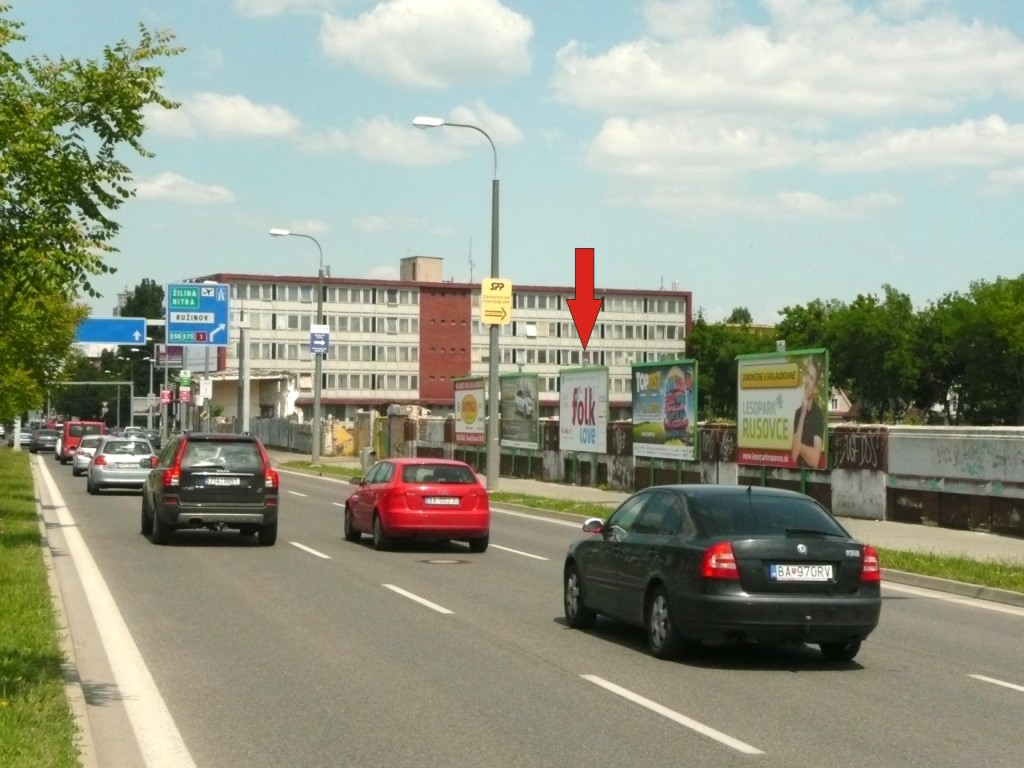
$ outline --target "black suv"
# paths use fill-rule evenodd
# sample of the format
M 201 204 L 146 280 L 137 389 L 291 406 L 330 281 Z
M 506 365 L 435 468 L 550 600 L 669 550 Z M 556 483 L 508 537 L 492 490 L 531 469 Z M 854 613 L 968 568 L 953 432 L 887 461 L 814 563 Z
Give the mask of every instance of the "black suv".
M 276 544 L 278 525 L 279 476 L 271 464 L 263 445 L 257 438 L 247 435 L 208 433 L 183 433 L 173 436 L 163 448 L 145 483 L 142 496 L 141 529 L 156 544 L 166 543 L 173 532 L 180 528 L 237 529 L 244 535 L 256 535 L 262 547 Z

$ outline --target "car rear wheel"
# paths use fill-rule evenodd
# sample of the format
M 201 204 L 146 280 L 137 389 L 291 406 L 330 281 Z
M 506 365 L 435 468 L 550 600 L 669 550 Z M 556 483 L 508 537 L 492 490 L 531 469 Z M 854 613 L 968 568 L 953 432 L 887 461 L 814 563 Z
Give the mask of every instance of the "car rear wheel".
M 343 522 L 343 535 L 345 540 L 351 542 L 357 542 L 362 538 L 362 534 L 353 527 L 351 517 L 351 511 L 347 506 L 344 511 Z
M 168 543 L 173 531 L 173 527 L 161 520 L 158 513 L 154 510 L 152 517 L 151 538 L 152 543 L 160 545 Z
M 567 567 L 564 576 L 564 597 L 563 602 L 566 621 L 571 628 L 584 629 L 591 627 L 595 623 L 596 613 L 585 606 L 583 600 L 584 594 L 582 581 L 577 567 L 573 564 Z
M 388 549 L 390 546 L 390 539 L 385 533 L 379 515 L 375 514 L 373 520 L 373 548 L 379 551 Z
M 257 534 L 259 546 L 272 546 L 276 543 L 278 532 L 278 524 L 276 520 L 274 523 L 268 524 L 261 527 Z
M 87 480 L 87 484 L 86 491 L 91 495 L 95 495 L 99 493 L 99 489 L 98 486 L 94 485 L 91 480 Z
M 478 553 L 482 553 L 487 550 L 489 543 L 489 534 L 486 534 L 482 537 L 469 540 L 469 547 L 471 552 Z
M 652 654 L 659 659 L 672 658 L 682 655 L 688 644 L 680 636 L 671 612 L 670 603 L 665 588 L 659 584 L 651 593 L 646 608 L 648 645 Z
M 852 640 L 852 641 L 832 643 L 823 643 L 819 646 L 822 654 L 827 660 L 840 662 L 852 660 L 859 652 L 861 645 L 861 640 Z

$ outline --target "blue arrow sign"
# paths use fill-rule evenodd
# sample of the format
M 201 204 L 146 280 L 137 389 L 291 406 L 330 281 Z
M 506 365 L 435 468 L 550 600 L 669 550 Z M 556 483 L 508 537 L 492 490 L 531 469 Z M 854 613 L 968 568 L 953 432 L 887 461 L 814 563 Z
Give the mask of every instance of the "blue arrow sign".
M 167 304 L 166 327 L 168 344 L 214 347 L 228 346 L 229 341 L 229 301 L 230 289 L 227 284 L 215 283 L 170 283 L 166 290 Z
M 311 332 L 309 345 L 310 347 L 310 352 L 314 354 L 325 354 L 328 352 L 329 344 L 329 333 L 323 333 Z
M 106 344 L 129 345 L 146 343 L 146 318 L 124 317 L 87 317 L 79 325 L 76 331 L 75 342 L 81 344 Z

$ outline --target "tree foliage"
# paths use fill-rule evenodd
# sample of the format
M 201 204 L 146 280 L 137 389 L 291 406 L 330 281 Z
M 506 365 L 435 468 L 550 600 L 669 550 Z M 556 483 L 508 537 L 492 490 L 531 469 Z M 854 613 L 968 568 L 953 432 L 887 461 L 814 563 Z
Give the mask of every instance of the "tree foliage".
M 125 146 L 141 157 L 151 156 L 141 144 L 144 110 L 151 105 L 172 109 L 177 106 L 159 91 L 163 70 L 151 61 L 181 52 L 171 46 L 171 33 L 153 33 L 141 25 L 139 43 L 120 42 L 104 49 L 99 59 L 83 60 L 34 56 L 19 62 L 8 52 L 12 45 L 22 41 L 21 24 L 6 17 L 11 5 L 0 3 L 0 361 L 0 419 L 43 405 L 48 386 L 65 375 L 77 325 L 88 309 L 80 302 L 81 295 L 97 296 L 90 279 L 114 270 L 104 260 L 116 250 L 111 243 L 119 228 L 112 214 L 134 194 L 131 171 L 118 154 Z

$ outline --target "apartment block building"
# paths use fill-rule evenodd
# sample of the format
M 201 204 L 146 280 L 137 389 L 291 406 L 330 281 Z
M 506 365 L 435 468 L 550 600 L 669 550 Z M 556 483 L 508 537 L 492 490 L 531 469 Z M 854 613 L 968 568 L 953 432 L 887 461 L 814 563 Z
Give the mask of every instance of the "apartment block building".
M 265 380 L 277 374 L 293 376 L 299 390 L 293 404 L 309 418 L 313 400 L 310 328 L 319 323 L 330 328 L 330 346 L 322 364 L 322 413 L 349 420 L 357 410 L 394 405 L 420 405 L 440 414 L 454 407 L 453 379 L 469 376 L 487 377 L 489 369 L 489 326 L 480 321 L 481 284 L 444 281 L 442 258 L 415 256 L 401 259 L 399 280 L 379 280 L 326 276 L 323 282 L 323 317 L 316 323 L 317 276 L 218 273 L 196 278 L 230 285 L 230 344 L 217 352 L 216 371 L 225 378 L 238 373 L 241 330 L 246 325 L 248 364 L 251 376 Z M 595 289 L 595 295 L 604 302 L 586 351 L 583 347 L 565 300 L 575 297 L 574 286 L 513 285 L 512 321 L 500 327 L 500 373 L 530 373 L 538 375 L 540 416 L 557 416 L 559 369 L 591 364 L 609 367 L 612 418 L 629 415 L 631 399 L 629 375 L 632 364 L 684 357 L 692 319 L 692 301 L 690 291 L 666 290 Z

